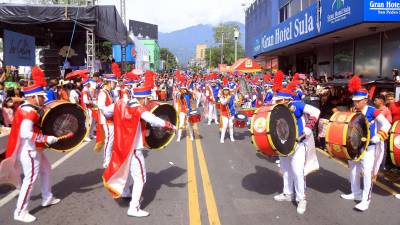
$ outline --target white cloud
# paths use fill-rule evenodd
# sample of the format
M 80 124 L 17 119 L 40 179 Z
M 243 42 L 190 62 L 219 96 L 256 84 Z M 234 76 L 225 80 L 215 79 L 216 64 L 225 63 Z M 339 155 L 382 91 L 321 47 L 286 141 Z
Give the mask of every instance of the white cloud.
M 253 1 L 251 0 L 126 0 L 126 15 L 127 19 L 135 20 L 157 24 L 160 32 L 169 32 L 199 24 L 217 24 L 221 22 L 232 21 L 238 21 L 244 23 L 244 8 L 241 4 L 247 4 Z M 99 0 L 99 4 L 115 4 L 118 10 L 120 6 L 120 0 Z

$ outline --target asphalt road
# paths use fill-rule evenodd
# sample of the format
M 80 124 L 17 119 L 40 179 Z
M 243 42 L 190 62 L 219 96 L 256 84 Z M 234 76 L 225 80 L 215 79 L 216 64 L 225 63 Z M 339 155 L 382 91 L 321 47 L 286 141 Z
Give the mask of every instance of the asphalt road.
M 102 185 L 101 177 L 103 170 L 101 166 L 102 154 L 93 152 L 94 142 L 88 143 L 69 158 L 57 166 L 52 172 L 53 193 L 63 201 L 59 204 L 45 209 L 40 206 L 41 200 L 38 180 L 32 196 L 29 208 L 31 213 L 39 219 L 32 224 L 104 225 L 115 224 L 181 224 L 185 225 L 210 224 L 226 224 L 230 225 L 251 224 L 342 225 L 353 224 L 374 225 L 378 224 L 393 225 L 400 224 L 399 208 L 400 200 L 396 200 L 392 195 L 400 190 L 389 183 L 381 181 L 382 188 L 375 186 L 370 209 L 364 213 L 353 210 L 355 202 L 340 199 L 340 194 L 350 192 L 347 168 L 334 160 L 322 154 L 318 155 L 321 169 L 307 177 L 307 192 L 308 208 L 304 215 L 297 215 L 295 204 L 290 202 L 275 202 L 272 197 L 283 189 L 278 165 L 274 163 L 275 159 L 271 159 L 258 155 L 250 142 L 250 135 L 247 129 L 239 129 L 235 131 L 236 142 L 232 143 L 227 137 L 224 144 L 220 144 L 217 125 L 208 126 L 202 122 L 197 125 L 196 141 L 191 142 L 184 137 L 179 143 L 174 141 L 164 150 L 159 152 L 149 151 L 146 155 L 147 181 L 143 195 L 142 207 L 152 214 L 146 218 L 133 218 L 126 215 L 130 200 L 114 200 Z M 3 202 L 13 191 L 12 187 L 1 185 L 0 190 L 0 203 L 5 202 L 0 207 L 0 224 L 20 224 L 13 221 L 12 215 L 16 202 L 15 197 Z M 68 154 L 48 151 L 46 152 L 52 164 Z M 0 144 L 5 143 L 2 137 Z

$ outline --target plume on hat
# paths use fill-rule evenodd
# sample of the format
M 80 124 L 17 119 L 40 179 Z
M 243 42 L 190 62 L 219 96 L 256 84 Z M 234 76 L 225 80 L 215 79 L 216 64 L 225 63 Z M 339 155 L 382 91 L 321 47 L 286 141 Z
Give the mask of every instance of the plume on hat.
M 361 85 L 361 80 L 358 75 L 356 75 L 352 77 L 348 82 L 348 90 L 352 93 L 356 92 L 360 90 L 361 90 L 362 86 Z
M 32 69 L 32 78 L 34 82 L 34 84 L 36 84 L 42 86 L 47 86 L 47 84 L 44 73 L 38 66 L 34 66 Z
M 263 75 L 265 76 L 263 78 L 264 82 L 270 82 L 271 78 L 271 74 L 267 73 Z
M 152 88 L 155 86 L 155 81 L 154 79 L 156 74 L 152 71 L 151 70 L 147 70 L 144 75 L 144 86 L 146 86 Z
M 122 74 L 121 73 L 120 68 L 118 64 L 114 62 L 113 64 L 112 62 L 111 69 L 113 74 L 118 78 L 120 78 Z
M 223 86 L 227 86 L 228 84 L 228 78 L 227 77 L 223 77 L 222 81 L 223 85 Z
M 284 79 L 284 75 L 282 71 L 280 70 L 275 74 L 273 82 L 273 89 L 274 91 L 278 91 L 283 87 L 282 83 Z

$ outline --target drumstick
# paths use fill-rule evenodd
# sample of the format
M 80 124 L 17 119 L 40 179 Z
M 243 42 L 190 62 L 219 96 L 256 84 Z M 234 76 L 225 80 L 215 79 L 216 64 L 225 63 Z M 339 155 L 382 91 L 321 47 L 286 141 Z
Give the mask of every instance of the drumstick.
M 369 140 L 365 137 L 362 137 L 361 140 L 363 142 L 367 142 Z
M 61 140 L 72 138 L 74 135 L 74 133 L 73 132 L 68 132 L 68 133 L 62 136 L 58 137 L 59 142 Z

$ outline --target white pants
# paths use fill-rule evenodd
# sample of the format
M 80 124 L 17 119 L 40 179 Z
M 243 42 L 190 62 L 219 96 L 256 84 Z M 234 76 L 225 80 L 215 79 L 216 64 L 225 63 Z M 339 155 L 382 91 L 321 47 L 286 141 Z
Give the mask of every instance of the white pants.
M 187 114 L 183 112 L 180 112 L 179 115 L 179 124 L 178 135 L 177 140 L 179 140 L 181 139 L 182 131 L 184 128 L 185 120 L 187 123 L 187 125 L 189 129 L 189 134 L 191 139 L 193 139 L 193 129 L 191 123 L 190 124 L 187 120 Z
M 305 191 L 306 186 L 304 173 L 305 155 L 306 152 L 305 145 L 303 142 L 297 144 L 297 146 L 293 155 L 286 157 L 279 157 L 280 161 L 280 167 L 282 171 L 283 175 L 283 193 L 293 195 L 293 185 L 295 190 L 296 196 L 296 201 L 304 200 L 306 198 Z
M 143 155 L 142 150 L 134 150 L 134 152 L 130 160 L 130 177 L 129 177 L 122 194 L 124 196 L 128 195 L 129 192 L 130 194 L 130 186 L 133 180 L 132 193 L 132 198 L 130 202 L 130 209 L 134 209 L 138 210 L 140 206 L 140 200 L 142 193 L 144 185 L 146 182 L 146 172 L 144 156 Z
M 92 135 L 95 123 L 94 125 L 92 115 L 92 111 L 91 109 L 87 109 L 86 112 L 87 119 L 86 120 L 86 127 L 88 131 L 88 134 L 89 136 Z
M 363 158 L 358 162 L 348 161 L 349 164 L 350 174 L 351 190 L 354 195 L 362 195 L 362 200 L 370 200 L 373 186 L 372 181 L 372 173 L 374 164 L 375 156 L 375 145 L 373 145 L 368 147 L 366 152 Z M 362 171 L 364 175 L 363 178 L 363 189 L 361 189 L 360 179 Z
M 196 108 L 199 108 L 200 102 L 201 102 L 202 94 L 201 92 L 197 92 L 196 95 Z
M 38 152 L 34 150 L 22 150 L 19 157 L 21 163 L 24 176 L 21 187 L 17 202 L 16 209 L 14 213 L 20 216 L 21 212 L 27 212 L 27 210 L 34 184 L 39 174 L 40 176 L 40 180 L 41 192 L 43 201 L 47 201 L 53 197 L 51 190 L 50 183 L 50 175 L 51 167 L 46 157 L 42 151 Z
M 211 124 L 212 119 L 214 119 L 215 123 L 218 124 L 219 124 L 217 116 L 217 111 L 215 103 L 209 102 L 208 105 L 208 124 Z
M 103 126 L 105 137 L 104 150 L 103 163 L 103 167 L 106 169 L 111 159 L 113 145 L 114 139 L 114 125 L 112 124 L 104 124 Z
M 230 138 L 232 142 L 233 140 L 234 142 L 233 131 L 233 126 L 234 118 L 232 115 L 230 118 L 223 116 L 222 117 L 222 123 L 221 136 L 220 138 L 221 142 L 224 141 L 225 137 L 225 134 L 228 127 L 229 127 Z

